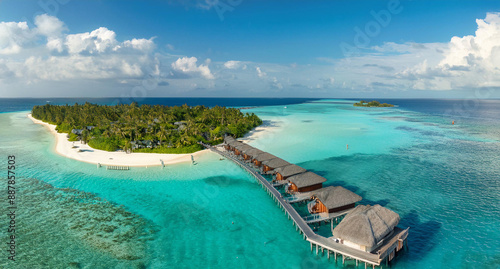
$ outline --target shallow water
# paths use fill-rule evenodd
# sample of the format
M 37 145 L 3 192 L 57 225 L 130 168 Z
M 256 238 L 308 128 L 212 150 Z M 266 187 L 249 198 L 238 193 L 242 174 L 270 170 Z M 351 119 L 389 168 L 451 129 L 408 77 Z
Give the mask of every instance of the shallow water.
M 351 102 L 339 100 L 282 106 L 259 107 L 250 110 L 275 126 L 249 143 L 326 177 L 329 185 L 341 185 L 361 195 L 365 204 L 381 204 L 401 214 L 401 227 L 410 226 L 410 251 L 398 257 L 392 268 L 498 268 L 500 264 L 498 245 L 500 238 L 500 147 L 492 127 L 484 128 L 479 122 L 451 125 L 446 117 L 428 113 L 421 113 L 400 108 L 354 109 Z M 46 268 L 65 268 L 75 260 L 81 268 L 194 268 L 202 267 L 221 268 L 333 268 L 334 261 L 310 252 L 309 246 L 274 202 L 247 173 L 227 160 L 221 161 L 216 154 L 208 154 L 197 160 L 197 165 L 186 164 L 172 165 L 166 167 L 134 168 L 129 171 L 111 171 L 62 157 L 53 152 L 54 140 L 49 132 L 25 118 L 25 113 L 1 113 L 0 126 L 12 126 L 0 129 L 0 156 L 16 154 L 19 176 L 38 179 L 59 188 L 71 188 L 92 193 L 132 213 L 156 230 L 152 240 L 146 241 L 147 256 L 131 261 L 116 258 L 84 242 L 77 232 L 64 232 L 49 222 L 18 217 L 28 225 L 40 227 L 37 238 L 58 238 L 48 250 L 26 236 L 19 241 L 19 251 L 30 249 L 30 254 L 13 264 L 0 261 L 1 268 L 27 268 L 33 258 L 46 261 Z M 56 208 L 59 202 L 48 200 L 46 206 Z M 5 229 L 0 229 L 2 241 L 6 237 Z M 53 218 L 52 211 L 47 211 L 47 220 Z M 31 212 L 35 208 L 26 204 L 25 209 Z M 0 189 L 6 189 L 3 178 Z M 354 268 L 354 263 L 349 261 L 347 266 Z M 56 251 L 58 259 L 50 258 Z M 63 255 L 56 250 L 66 250 Z

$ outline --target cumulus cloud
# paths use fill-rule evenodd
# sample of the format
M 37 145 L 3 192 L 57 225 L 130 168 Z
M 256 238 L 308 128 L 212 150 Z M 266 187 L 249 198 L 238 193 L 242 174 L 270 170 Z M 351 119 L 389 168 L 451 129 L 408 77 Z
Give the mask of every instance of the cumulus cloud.
M 240 67 L 241 63 L 240 61 L 228 61 L 224 63 L 224 67 L 228 69 L 236 69 Z
M 36 17 L 34 22 L 36 26 L 36 30 L 38 33 L 47 37 L 51 37 L 52 38 L 61 36 L 63 31 L 67 30 L 67 29 L 64 23 L 57 18 L 46 14 L 43 14 Z
M 0 54 L 8 55 L 11 54 L 16 54 L 20 52 L 23 45 L 31 39 L 32 34 L 26 22 L 0 22 Z
M 200 75 L 205 78 L 208 79 L 213 79 L 215 78 L 211 72 L 208 66 L 209 65 L 202 65 L 204 64 L 197 65 L 198 58 L 194 57 L 183 57 L 178 59 L 171 65 L 173 70 L 192 75 Z M 207 63 L 211 62 L 208 58 Z
M 64 34 L 68 30 L 63 22 L 55 17 L 44 14 L 35 17 L 34 23 L 35 27 L 30 29 L 26 22 L 0 22 L 0 54 L 11 56 L 0 63 L 0 80 L 12 76 L 17 77 L 21 81 L 28 84 L 43 80 L 50 81 L 57 81 L 81 79 L 137 79 L 145 75 L 146 70 L 157 64 L 155 58 L 151 53 L 154 48 L 153 39 L 134 39 L 121 42 L 116 39 L 116 32 L 103 27 L 90 32 L 70 34 Z M 55 51 L 61 54 L 51 54 Z
M 485 19 L 476 19 L 478 27 L 474 35 L 470 35 L 462 37 L 453 37 L 444 49 L 440 50 L 442 55 L 439 62 L 435 64 L 429 63 L 430 59 L 425 59 L 414 66 L 406 69 L 399 73 L 400 77 L 412 80 L 412 87 L 416 89 L 449 90 L 458 88 L 462 88 L 500 86 L 500 71 L 498 67 L 500 66 L 500 13 L 488 13 Z
M 74 54 L 78 53 L 87 52 L 91 54 L 94 53 L 101 53 L 116 47 L 118 45 L 116 40 L 116 36 L 115 32 L 108 29 L 104 27 L 100 27 L 100 28 L 90 32 L 68 35 L 66 38 L 65 45 L 67 46 L 69 54 Z
M 260 67 L 256 67 L 257 75 L 262 78 L 266 76 L 267 74 L 265 72 L 261 71 L 261 68 Z

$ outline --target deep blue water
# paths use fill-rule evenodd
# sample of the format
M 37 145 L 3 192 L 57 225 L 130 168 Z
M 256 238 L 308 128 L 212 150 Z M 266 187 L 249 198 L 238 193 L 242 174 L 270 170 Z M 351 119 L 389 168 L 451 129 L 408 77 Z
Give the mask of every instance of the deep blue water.
M 202 105 L 210 107 L 216 106 L 245 107 L 264 106 L 297 104 L 317 99 L 309 98 L 144 98 L 136 103 L 154 105 L 179 106 L 185 104 L 191 106 Z M 87 102 L 103 105 L 110 105 L 122 103 L 127 104 L 137 100 L 133 100 L 124 98 L 0 98 L 0 112 L 10 112 L 31 110 L 34 105 L 43 105 L 48 103 L 56 105 L 63 105 L 67 104 L 71 105 L 77 103 L 81 104 Z

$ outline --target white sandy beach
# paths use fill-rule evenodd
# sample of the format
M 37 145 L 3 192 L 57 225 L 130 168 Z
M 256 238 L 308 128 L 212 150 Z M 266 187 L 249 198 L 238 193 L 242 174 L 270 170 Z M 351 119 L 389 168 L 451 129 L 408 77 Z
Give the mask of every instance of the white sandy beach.
M 56 144 L 55 151 L 62 156 L 76 160 L 89 163 L 105 165 L 132 166 L 160 166 L 162 160 L 164 165 L 191 161 L 191 156 L 192 154 L 195 160 L 203 154 L 206 154 L 210 150 L 204 150 L 189 154 L 169 154 L 147 153 L 132 153 L 128 154 L 124 152 L 111 152 L 94 149 L 87 145 L 79 142 L 72 142 L 68 141 L 66 133 L 59 133 L 55 130 L 56 126 L 43 122 L 32 117 L 30 113 L 28 116 L 34 123 L 42 125 L 49 129 L 52 134 L 56 137 Z M 78 147 L 73 149 L 73 145 Z

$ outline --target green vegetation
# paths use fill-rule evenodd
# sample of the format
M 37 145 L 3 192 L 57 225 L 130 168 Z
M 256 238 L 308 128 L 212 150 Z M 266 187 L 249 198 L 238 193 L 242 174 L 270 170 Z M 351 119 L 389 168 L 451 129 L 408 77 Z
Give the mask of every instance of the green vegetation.
M 394 107 L 394 105 L 385 103 L 381 104 L 380 102 L 376 101 L 367 102 L 362 100 L 363 101 L 357 102 L 359 103 L 354 103 L 354 106 L 361 107 Z
M 56 125 L 56 130 L 61 133 L 67 133 L 71 141 L 80 140 L 93 148 L 109 151 L 113 151 L 121 149 L 126 151 L 156 153 L 191 153 L 204 148 L 196 142 L 200 141 L 213 145 L 222 142 L 225 134 L 237 137 L 241 137 L 253 128 L 262 124 L 262 120 L 254 114 L 242 113 L 239 109 L 222 107 L 217 106 L 212 108 L 201 106 L 190 107 L 186 105 L 170 107 L 155 105 L 122 104 L 114 106 L 102 106 L 89 103 L 81 104 L 59 106 L 47 104 L 42 106 L 35 106 L 32 110 L 32 117 Z

